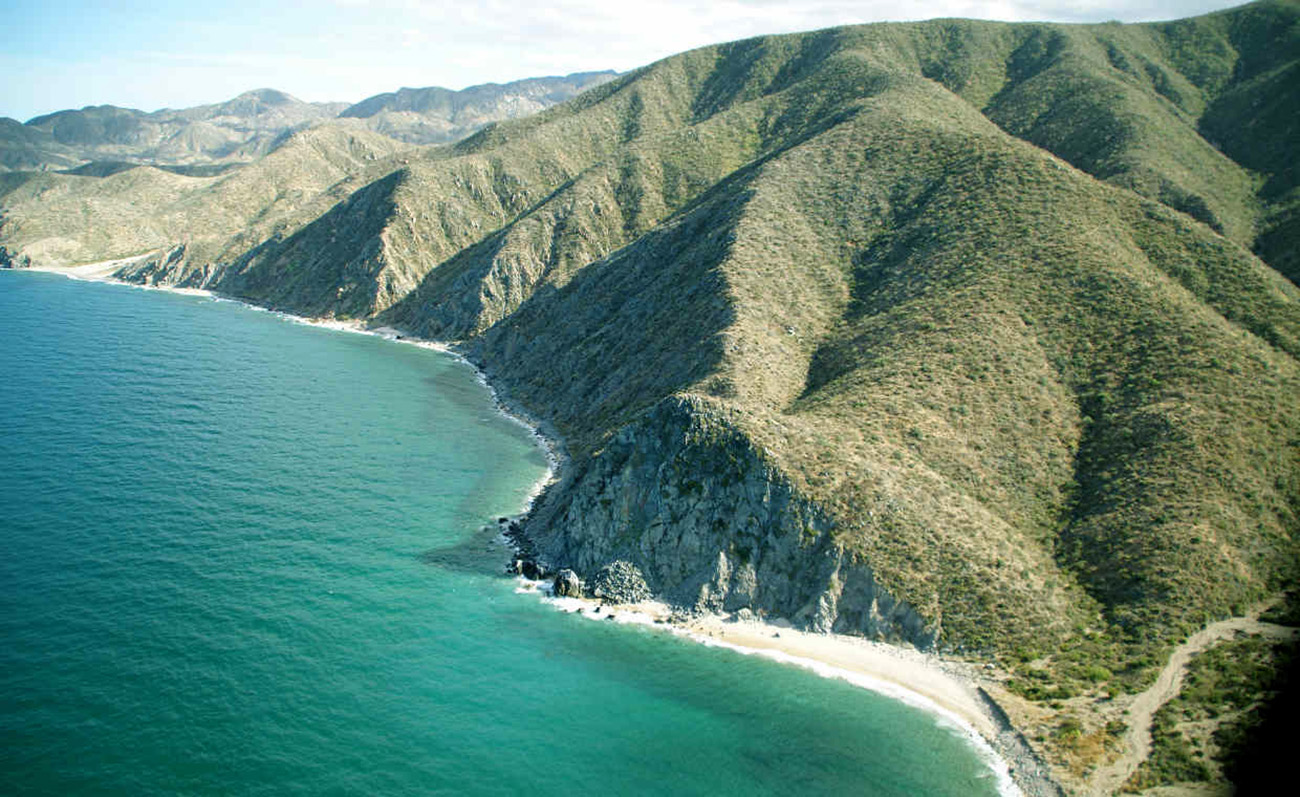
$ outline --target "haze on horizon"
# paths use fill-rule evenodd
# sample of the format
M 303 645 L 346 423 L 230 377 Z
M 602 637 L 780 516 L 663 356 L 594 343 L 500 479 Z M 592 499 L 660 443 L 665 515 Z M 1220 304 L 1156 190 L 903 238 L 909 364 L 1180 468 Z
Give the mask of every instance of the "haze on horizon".
M 694 47 L 752 36 L 868 22 L 957 17 L 1010 21 L 1131 22 L 1181 18 L 1241 4 L 1215 0 L 938 0 L 902 14 L 897 3 L 880 0 L 677 0 L 612 7 L 592 0 L 556 0 L 543 4 L 401 0 L 336 0 L 266 4 L 242 0 L 201 7 L 172 0 L 119 8 L 85 0 L 17 0 L 9 7 L 9 43 L 0 55 L 0 65 L 7 77 L 0 92 L 0 115 L 23 120 L 58 110 L 106 103 L 149 111 L 219 102 L 255 88 L 276 88 L 308 101 L 356 101 L 401 87 L 443 86 L 458 89 L 473 84 L 604 69 L 627 70 Z

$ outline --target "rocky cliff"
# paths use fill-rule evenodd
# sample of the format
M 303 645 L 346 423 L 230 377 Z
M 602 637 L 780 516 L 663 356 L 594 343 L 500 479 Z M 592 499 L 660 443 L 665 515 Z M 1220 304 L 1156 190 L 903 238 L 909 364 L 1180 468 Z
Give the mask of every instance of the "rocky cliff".
M 924 649 L 933 646 L 940 629 L 879 586 L 868 563 L 857 560 L 835 542 L 835 523 L 827 513 L 799 493 L 775 462 L 734 426 L 724 405 L 698 396 L 673 396 L 661 401 L 612 436 L 604 447 L 564 474 L 563 480 L 544 494 L 525 526 L 545 569 L 554 571 L 556 562 L 593 576 L 609 562 L 626 561 L 639 568 L 653 593 L 674 604 L 702 611 L 729 612 L 746 609 L 771 619 L 786 618 L 803 627 L 908 642 Z

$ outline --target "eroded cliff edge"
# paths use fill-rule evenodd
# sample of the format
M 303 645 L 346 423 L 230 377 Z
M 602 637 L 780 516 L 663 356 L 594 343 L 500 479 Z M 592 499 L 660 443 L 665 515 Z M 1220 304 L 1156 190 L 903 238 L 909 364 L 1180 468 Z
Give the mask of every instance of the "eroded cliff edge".
M 611 437 L 604 447 L 579 463 L 539 499 L 524 528 L 548 571 L 567 566 L 590 578 L 611 561 L 628 561 L 639 568 L 655 594 L 673 605 L 704 611 L 733 612 L 744 608 L 769 618 L 787 618 L 803 627 L 907 642 L 928 650 L 939 635 L 910 606 L 893 598 L 877 584 L 869 564 L 857 561 L 835 541 L 834 522 L 812 502 L 801 496 L 775 463 L 729 422 L 726 408 L 699 396 L 674 396 L 661 401 Z

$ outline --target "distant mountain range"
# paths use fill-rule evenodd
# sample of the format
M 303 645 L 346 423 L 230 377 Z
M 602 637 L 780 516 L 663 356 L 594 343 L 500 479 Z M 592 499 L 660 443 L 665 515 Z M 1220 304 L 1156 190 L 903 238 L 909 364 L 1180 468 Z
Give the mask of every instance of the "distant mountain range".
M 488 123 L 527 115 L 568 99 L 587 88 L 612 79 L 617 73 L 607 71 L 527 79 L 504 84 L 483 84 L 456 91 L 439 87 L 412 89 L 377 95 L 357 103 L 307 103 L 281 91 L 266 88 L 247 92 L 229 101 L 179 110 L 167 109 L 151 112 L 105 105 L 65 110 L 37 117 L 23 123 L 0 117 L 0 171 L 83 169 L 100 176 L 129 165 L 194 166 L 245 163 L 268 153 L 285 135 L 335 118 L 413 144 L 447 143 L 467 136 Z
M 439 87 L 403 88 L 395 92 L 373 96 L 342 111 L 338 117 L 364 119 L 369 129 L 414 144 L 445 143 L 463 138 L 491 122 L 523 117 L 572 98 L 580 92 L 613 79 L 618 73 L 611 71 L 573 73 L 563 77 L 530 78 L 501 85 L 488 83 L 454 91 Z

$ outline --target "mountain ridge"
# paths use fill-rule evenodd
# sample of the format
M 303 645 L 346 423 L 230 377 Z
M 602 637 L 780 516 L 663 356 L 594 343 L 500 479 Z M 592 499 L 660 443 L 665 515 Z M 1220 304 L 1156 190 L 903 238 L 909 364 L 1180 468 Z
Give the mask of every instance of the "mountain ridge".
M 490 122 L 525 116 L 571 98 L 584 90 L 616 77 L 616 72 L 608 70 L 522 79 L 501 84 L 487 83 L 454 90 L 441 87 L 407 88 L 372 96 L 341 111 L 338 117 L 364 119 L 369 128 L 411 144 L 447 143 L 464 137 Z
M 227 101 L 179 109 L 165 108 L 150 112 L 107 105 L 57 111 L 32 118 L 25 123 L 0 117 L 0 166 L 12 171 L 79 168 L 103 171 L 115 164 L 147 164 L 155 166 L 242 165 L 271 152 L 284 137 L 308 126 L 343 119 L 408 144 L 446 143 L 466 136 L 487 123 L 534 113 L 613 77 L 617 73 L 606 71 L 522 79 L 502 84 L 481 84 L 457 91 L 434 86 L 371 96 L 359 103 L 325 102 L 306 103 L 282 91 L 268 88 L 249 90 Z

